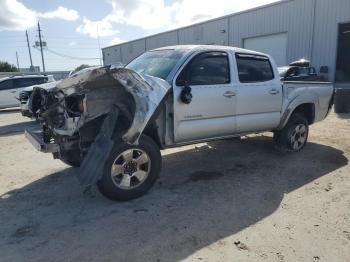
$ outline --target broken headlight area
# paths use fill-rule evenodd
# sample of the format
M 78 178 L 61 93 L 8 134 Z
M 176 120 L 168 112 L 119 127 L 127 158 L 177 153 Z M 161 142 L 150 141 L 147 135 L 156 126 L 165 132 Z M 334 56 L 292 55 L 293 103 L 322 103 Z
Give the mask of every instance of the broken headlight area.
M 78 127 L 78 122 L 84 113 L 85 107 L 85 94 L 74 94 L 67 96 L 62 92 L 58 91 L 48 91 L 44 89 L 40 88 L 35 88 L 29 102 L 29 109 L 32 113 L 41 123 L 44 129 L 48 129 L 55 133 L 63 135 L 73 135 Z
M 85 95 L 81 94 L 75 94 L 65 98 L 65 109 L 69 117 L 78 117 L 80 116 L 84 113 L 85 109 Z

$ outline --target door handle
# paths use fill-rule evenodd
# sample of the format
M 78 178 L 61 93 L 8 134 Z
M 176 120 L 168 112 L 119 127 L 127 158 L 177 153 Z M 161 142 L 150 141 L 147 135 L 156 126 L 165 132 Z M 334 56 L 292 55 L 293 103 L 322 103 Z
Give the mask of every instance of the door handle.
M 236 94 L 236 93 L 232 91 L 227 91 L 222 95 L 229 98 L 237 95 Z
M 10 91 L 10 93 L 16 93 L 16 91 Z
M 275 89 L 273 89 L 269 91 L 270 94 L 275 95 L 279 93 L 279 91 Z

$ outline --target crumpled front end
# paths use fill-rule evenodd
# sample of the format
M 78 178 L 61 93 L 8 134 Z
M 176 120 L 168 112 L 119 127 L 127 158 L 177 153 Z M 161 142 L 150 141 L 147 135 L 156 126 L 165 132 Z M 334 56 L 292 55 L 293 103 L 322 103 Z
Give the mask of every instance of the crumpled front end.
M 80 129 L 90 122 L 108 114 L 114 106 L 121 108 L 131 121 L 131 125 L 126 130 L 123 136 L 123 140 L 130 144 L 137 144 L 140 136 L 160 103 L 171 86 L 165 81 L 161 79 L 149 76 L 142 77 L 134 71 L 125 68 L 111 69 L 103 67 L 91 71 L 73 78 L 69 78 L 58 83 L 54 89 L 49 91 L 38 88 L 34 90 L 30 103 L 30 109 L 41 121 L 45 129 L 50 131 L 53 137 L 62 136 L 71 137 L 79 133 Z
M 38 88 L 34 89 L 30 101 L 30 110 L 41 123 L 43 131 L 26 131 L 27 138 L 37 149 L 43 152 L 51 152 L 55 157 L 72 166 L 81 166 L 77 174 L 78 178 L 83 185 L 88 186 L 96 182 L 102 173 L 103 166 L 115 142 L 116 134 L 129 144 L 137 145 L 140 137 L 157 108 L 171 87 L 166 81 L 150 76 L 142 76 L 131 70 L 122 68 L 116 69 L 98 68 L 84 74 L 61 81 L 54 89 L 48 90 Z

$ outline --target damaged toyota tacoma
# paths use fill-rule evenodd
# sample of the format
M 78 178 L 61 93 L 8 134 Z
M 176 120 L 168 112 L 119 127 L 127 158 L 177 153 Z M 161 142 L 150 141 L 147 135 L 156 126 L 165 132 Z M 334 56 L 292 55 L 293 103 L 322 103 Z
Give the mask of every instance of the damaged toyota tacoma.
M 26 136 L 39 151 L 51 153 L 57 158 L 68 164 L 79 168 L 76 173 L 83 186 L 97 185 L 102 194 L 113 200 L 129 200 L 140 196 L 150 189 L 155 182 L 161 170 L 161 149 L 211 140 L 245 135 L 251 133 L 270 131 L 274 133 L 274 141 L 279 149 L 293 152 L 300 151 L 306 144 L 310 125 L 325 118 L 332 107 L 334 88 L 329 82 L 280 82 L 277 68 L 273 59 L 268 55 L 256 52 L 232 47 L 216 46 L 189 46 L 165 47 L 146 52 L 135 59 L 123 68 L 103 67 L 97 68 L 83 74 L 59 82 L 55 88 L 48 90 L 38 88 L 34 89 L 29 102 L 29 107 L 34 116 L 40 120 L 41 130 L 26 130 Z

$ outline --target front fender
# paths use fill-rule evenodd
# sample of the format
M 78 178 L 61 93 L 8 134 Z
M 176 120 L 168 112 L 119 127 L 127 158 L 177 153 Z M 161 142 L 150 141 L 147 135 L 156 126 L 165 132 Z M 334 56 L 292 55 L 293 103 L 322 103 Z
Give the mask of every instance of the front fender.
M 102 67 L 90 71 L 73 78 L 66 79 L 57 85 L 57 89 L 63 92 L 66 96 L 77 93 L 81 94 L 85 94 L 86 108 L 83 116 L 78 122 L 81 124 L 76 124 L 70 133 L 71 135 L 77 131 L 84 124 L 100 116 L 109 114 L 115 104 L 125 104 L 133 113 L 133 117 L 131 125 L 127 131 L 123 134 L 123 139 L 126 143 L 138 145 L 138 140 L 160 103 L 171 87 L 169 83 L 162 79 L 146 75 L 141 75 L 134 71 L 126 68 L 111 69 Z M 128 103 L 130 94 L 134 103 Z

